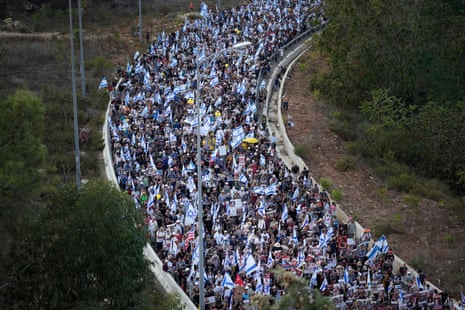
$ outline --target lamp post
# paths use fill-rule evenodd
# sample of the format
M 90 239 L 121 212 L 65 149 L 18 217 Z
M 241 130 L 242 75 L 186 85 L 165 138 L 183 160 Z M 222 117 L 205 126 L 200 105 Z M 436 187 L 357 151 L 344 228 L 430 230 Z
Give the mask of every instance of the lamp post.
M 142 42 L 142 13 L 141 0 L 138 1 L 139 13 L 139 38 L 141 44 Z
M 76 90 L 75 67 L 75 63 L 74 56 L 75 58 L 74 48 L 73 31 L 72 8 L 72 2 L 73 1 L 69 0 L 69 11 L 70 33 L 70 42 L 71 56 L 72 78 L 72 94 L 73 104 L 74 134 L 75 154 L 76 176 L 76 182 L 78 191 L 81 186 L 81 180 L 80 159 L 79 139 L 78 132 L 78 122 L 77 99 Z
M 203 230 L 204 232 L 203 217 L 202 192 L 202 173 L 201 162 L 202 158 L 201 153 L 201 141 L 200 128 L 201 124 L 200 107 L 201 100 L 200 99 L 200 81 L 201 77 L 200 72 L 200 67 L 204 64 L 211 61 L 221 54 L 227 51 L 243 48 L 251 44 L 251 42 L 245 41 L 247 42 L 242 42 L 216 52 L 200 61 L 196 61 L 196 79 L 197 83 L 196 94 L 196 99 L 197 129 L 196 133 L 197 139 L 197 200 L 199 224 L 199 306 L 200 310 L 205 310 L 204 297 L 204 276 L 205 272 L 204 267 L 204 249 Z

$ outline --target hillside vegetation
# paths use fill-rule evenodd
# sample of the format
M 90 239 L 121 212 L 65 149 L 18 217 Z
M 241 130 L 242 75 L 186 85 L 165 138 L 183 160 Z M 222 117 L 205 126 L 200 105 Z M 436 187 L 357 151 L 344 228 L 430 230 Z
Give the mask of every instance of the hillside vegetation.
M 355 141 L 355 150 L 378 165 L 381 173 L 395 187 L 409 191 L 415 186 L 409 181 L 411 174 L 445 181 L 458 195 L 465 195 L 465 128 L 461 125 L 465 118 L 465 63 L 462 58 L 465 47 L 465 4 L 460 0 L 442 1 L 430 0 L 417 2 L 381 1 L 365 1 L 359 2 L 327 0 L 327 15 L 331 21 L 318 41 L 318 47 L 328 59 L 330 69 L 313 76 L 311 87 L 340 108 L 339 123 L 334 127 L 348 140 Z M 401 162 L 400 168 L 394 165 Z

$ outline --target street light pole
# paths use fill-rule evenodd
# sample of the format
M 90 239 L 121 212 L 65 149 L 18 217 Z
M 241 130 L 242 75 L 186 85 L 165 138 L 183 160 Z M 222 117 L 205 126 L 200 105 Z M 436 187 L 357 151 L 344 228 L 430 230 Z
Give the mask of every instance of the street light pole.
M 138 1 L 139 7 L 139 38 L 141 44 L 142 42 L 142 15 L 141 0 Z
M 84 56 L 83 41 L 82 20 L 81 0 L 78 0 L 78 9 L 79 29 L 80 49 L 80 67 L 81 81 L 81 85 L 82 97 L 85 98 L 86 96 L 86 84 L 85 79 Z
M 72 89 L 73 107 L 74 129 L 75 158 L 76 180 L 77 188 L 79 191 L 81 184 L 80 156 L 79 142 L 78 131 L 78 124 L 77 101 L 76 89 L 75 66 L 75 59 L 73 33 L 72 8 L 71 0 L 69 0 L 69 10 L 70 32 L 70 40 L 71 56 L 72 78 Z
M 201 124 L 200 107 L 201 102 L 200 89 L 200 82 L 201 78 L 200 71 L 200 67 L 204 64 L 211 61 L 224 52 L 231 50 L 239 49 L 247 46 L 252 43 L 247 41 L 239 43 L 227 48 L 220 50 L 200 61 L 196 61 L 196 102 L 195 100 L 197 119 L 197 128 L 196 132 L 197 140 L 197 199 L 199 230 L 199 310 L 205 310 L 204 295 L 204 289 L 205 283 L 204 276 L 205 272 L 204 267 L 204 240 L 203 238 L 204 232 L 202 194 L 202 170 L 201 165 L 202 157 L 200 128 Z

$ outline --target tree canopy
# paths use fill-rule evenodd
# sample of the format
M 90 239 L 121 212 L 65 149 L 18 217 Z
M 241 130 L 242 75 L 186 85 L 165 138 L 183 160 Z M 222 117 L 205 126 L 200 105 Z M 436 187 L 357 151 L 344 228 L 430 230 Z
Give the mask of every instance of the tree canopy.
M 153 277 L 148 262 L 142 254 L 146 242 L 141 226 L 142 218 L 129 196 L 106 182 L 94 181 L 87 184 L 78 192 L 74 186 L 68 186 L 55 194 L 46 208 L 17 241 L 12 251 L 7 282 L 2 285 L 3 304 L 8 307 L 62 309 L 67 308 L 114 308 L 123 309 L 140 308 L 144 303 L 143 292 Z
M 328 99 L 350 113 L 363 112 L 364 120 L 352 123 L 352 131 L 362 154 L 380 158 L 388 157 L 409 166 L 413 173 L 427 177 L 438 178 L 446 182 L 459 194 L 463 194 L 465 144 L 458 137 L 463 137 L 461 123 L 465 116 L 463 105 L 465 98 L 465 63 L 462 58 L 465 47 L 465 2 L 457 0 L 396 1 L 392 0 L 349 1 L 327 0 L 327 16 L 330 22 L 317 40 L 317 46 L 327 57 L 330 69 L 314 76 L 312 80 L 312 87 L 319 90 Z
M 271 296 L 263 295 L 257 295 L 252 298 L 252 305 L 256 306 L 260 309 L 265 310 L 295 309 L 308 310 L 326 310 L 334 309 L 334 305 L 330 299 L 324 296 L 316 289 L 310 289 L 309 284 L 304 278 L 298 277 L 296 275 L 281 268 L 276 268 L 273 272 L 276 282 L 275 284 L 286 289 L 286 294 L 279 297 L 279 299 Z

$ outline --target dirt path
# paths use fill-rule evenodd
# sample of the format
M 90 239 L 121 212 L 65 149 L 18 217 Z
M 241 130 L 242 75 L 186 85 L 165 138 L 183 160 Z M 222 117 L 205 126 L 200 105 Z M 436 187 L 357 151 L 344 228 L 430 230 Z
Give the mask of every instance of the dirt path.
M 324 65 L 323 59 L 312 57 L 308 54 L 300 59 L 307 58 L 306 64 L 297 63 L 289 79 L 284 92 L 289 102 L 289 113 L 295 122 L 295 128 L 288 130 L 289 137 L 294 145 L 304 147 L 307 152 L 306 163 L 317 182 L 323 178 L 331 179 L 332 187 L 342 191 L 343 197 L 339 205 L 365 227 L 371 228 L 375 238 L 385 234 L 391 247 L 396 254 L 417 270 L 422 269 L 429 280 L 439 287 L 458 296 L 465 279 L 465 231 L 463 225 L 451 210 L 436 202 L 424 199 L 419 202 L 418 207 L 410 207 L 404 200 L 404 194 L 387 190 L 382 181 L 375 177 L 363 163 L 357 163 L 356 168 L 345 172 L 336 170 L 336 165 L 346 158 L 349 154 L 343 141 L 329 129 L 330 117 L 330 108 L 321 101 L 312 96 L 309 90 L 309 78 L 316 66 Z

